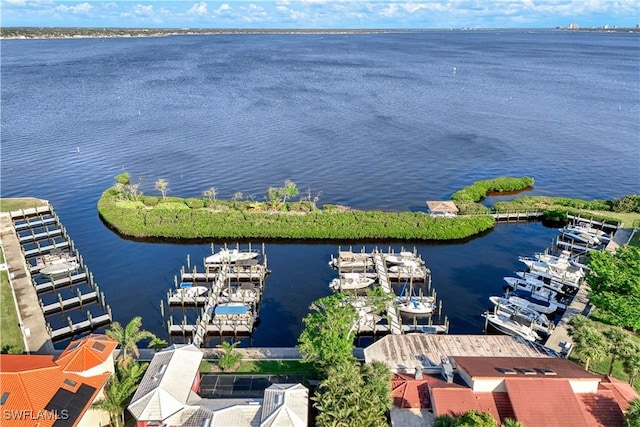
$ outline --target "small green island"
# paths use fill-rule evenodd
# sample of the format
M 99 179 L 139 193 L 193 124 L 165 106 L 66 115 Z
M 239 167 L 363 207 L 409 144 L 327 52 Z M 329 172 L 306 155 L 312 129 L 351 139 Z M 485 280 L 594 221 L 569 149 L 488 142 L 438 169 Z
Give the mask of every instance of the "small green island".
M 488 207 L 480 203 L 488 195 L 511 193 L 533 188 L 534 179 L 530 177 L 502 177 L 478 181 L 454 193 L 451 198 L 458 210 L 456 216 L 438 216 L 423 212 L 404 211 L 400 212 L 386 212 L 375 210 L 359 210 L 340 205 L 330 204 L 318 205 L 319 198 L 308 194 L 300 196 L 296 183 L 287 179 L 282 187 L 267 188 L 264 201 L 246 200 L 242 193 L 235 193 L 229 200 L 218 199 L 215 186 L 203 191 L 201 197 L 184 198 L 167 196 L 168 181 L 161 179 L 155 182 L 155 187 L 160 196 L 141 195 L 139 184 L 132 184 L 129 173 L 125 172 L 116 176 L 115 185 L 104 191 L 98 202 L 98 212 L 105 224 L 124 237 L 176 240 L 228 239 L 360 240 L 390 240 L 405 241 L 436 240 L 440 241 L 464 239 L 492 229 L 496 221 L 493 214 L 500 212 L 543 212 L 546 219 L 559 222 L 566 220 L 568 214 L 579 214 L 617 224 L 622 220 L 614 212 L 640 212 L 640 196 L 635 195 L 613 200 L 596 200 L 590 201 L 562 198 L 524 196 Z

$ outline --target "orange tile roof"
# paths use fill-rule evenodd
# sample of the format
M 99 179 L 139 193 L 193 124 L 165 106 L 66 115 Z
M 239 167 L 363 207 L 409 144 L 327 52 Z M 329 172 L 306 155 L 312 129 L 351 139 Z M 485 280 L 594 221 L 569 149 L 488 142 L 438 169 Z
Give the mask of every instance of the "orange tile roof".
M 37 420 L 39 427 L 51 427 L 56 421 L 55 414 L 45 410 L 46 407 L 51 406 L 53 397 L 62 389 L 75 394 L 84 385 L 94 389 L 86 403 L 71 425 L 76 425 L 89 407 L 110 376 L 109 372 L 86 377 L 73 372 L 64 371 L 66 367 L 71 365 L 74 369 L 79 366 L 93 367 L 92 363 L 101 359 L 95 355 L 87 357 L 91 352 L 80 350 L 83 346 L 93 342 L 89 340 L 69 351 L 73 343 L 64 351 L 69 356 L 59 358 L 54 361 L 53 356 L 29 355 L 0 355 L 0 383 L 4 401 L 2 405 L 3 417 L 10 416 L 11 420 L 4 419 L 3 425 L 14 427 L 32 427 Z M 113 349 L 110 343 L 103 349 L 110 354 Z M 54 404 L 62 404 L 65 402 L 57 402 Z
M 505 378 L 505 387 L 512 405 L 517 420 L 521 422 L 528 427 L 545 427 L 549 426 L 558 427 L 574 427 L 578 426 L 589 427 L 595 425 L 588 423 L 580 403 L 570 384 L 568 379 L 558 378 Z
M 490 412 L 495 420 L 500 420 L 500 415 L 492 392 L 480 392 L 474 393 L 470 388 L 433 388 L 431 391 L 433 411 L 436 417 L 444 415 L 458 416 L 472 409 L 482 412 Z
M 52 367 L 57 366 L 53 359 L 53 356 L 49 355 L 32 355 L 29 357 L 24 357 L 24 355 L 1 354 L 0 357 L 0 372 L 15 372 Z
M 70 343 L 60 356 L 56 359 L 56 363 L 64 368 L 62 369 L 67 372 L 84 372 L 101 364 L 112 356 L 113 351 L 117 347 L 118 342 L 104 335 L 93 334 Z

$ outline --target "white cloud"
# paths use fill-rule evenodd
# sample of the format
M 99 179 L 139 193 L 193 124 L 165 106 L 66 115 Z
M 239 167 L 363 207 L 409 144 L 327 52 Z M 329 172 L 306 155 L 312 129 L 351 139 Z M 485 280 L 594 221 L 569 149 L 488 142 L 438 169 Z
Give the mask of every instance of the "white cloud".
M 73 6 L 60 5 L 56 7 L 56 10 L 63 13 L 69 13 L 73 14 L 84 15 L 88 14 L 92 11 L 93 7 L 91 4 L 85 2 L 81 4 Z
M 150 17 L 154 15 L 154 12 L 153 5 L 147 5 L 135 4 L 131 9 L 132 13 L 137 16 L 145 16 Z
M 214 13 L 218 15 L 224 14 L 230 12 L 232 9 L 230 5 L 226 3 L 223 4 L 222 3 Z
M 189 9 L 187 13 L 191 15 L 204 16 L 208 14 L 207 4 L 204 0 L 200 2 L 195 4 Z
M 2 2 L 6 5 L 18 6 L 22 6 L 26 5 L 26 0 L 5 0 Z

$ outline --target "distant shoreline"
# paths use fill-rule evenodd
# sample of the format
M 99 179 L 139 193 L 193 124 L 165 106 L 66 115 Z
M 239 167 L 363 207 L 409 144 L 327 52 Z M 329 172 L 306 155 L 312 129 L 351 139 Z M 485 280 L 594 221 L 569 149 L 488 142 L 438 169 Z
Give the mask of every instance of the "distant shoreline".
M 445 32 L 465 32 L 476 31 L 480 32 L 493 31 L 526 31 L 547 32 L 551 31 L 572 32 L 630 33 L 640 33 L 640 28 L 616 28 L 612 29 L 594 28 L 577 29 L 555 28 L 512 29 L 508 28 L 502 29 L 498 28 L 492 29 L 488 28 L 432 29 L 300 29 L 224 29 L 164 28 L 86 28 L 64 27 L 5 27 L 0 30 L 0 39 L 55 39 L 78 38 L 116 38 L 159 37 L 178 35 L 232 35 L 255 34 L 306 34 L 310 35 L 371 34 L 414 33 Z

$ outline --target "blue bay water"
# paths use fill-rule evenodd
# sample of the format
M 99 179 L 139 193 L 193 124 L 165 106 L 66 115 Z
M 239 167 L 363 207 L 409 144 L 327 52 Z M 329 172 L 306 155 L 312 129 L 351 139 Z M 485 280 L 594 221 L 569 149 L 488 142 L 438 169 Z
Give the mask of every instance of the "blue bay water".
M 404 210 L 422 208 L 425 200 L 448 198 L 453 192 L 475 180 L 504 175 L 529 175 L 537 179 L 533 194 L 587 198 L 612 198 L 640 192 L 640 49 L 637 34 L 616 33 L 483 31 L 396 34 L 304 35 L 230 35 L 119 39 L 1 40 L 1 196 L 33 196 L 50 200 L 112 306 L 115 319 L 124 322 L 141 313 L 146 327 L 162 335 L 159 303 L 188 255 L 198 261 L 210 251 L 209 246 L 130 242 L 113 234 L 100 222 L 94 205 L 116 175 L 126 169 L 145 194 L 157 194 L 153 183 L 161 177 L 169 181 L 169 195 L 196 196 L 213 185 L 224 199 L 239 191 L 260 201 L 269 186 L 281 186 L 286 178 L 295 181 L 302 191 L 320 195 L 320 203 L 338 203 L 364 209 Z M 502 277 L 519 268 L 517 256 L 543 250 L 557 232 L 538 224 L 499 225 L 492 232 L 469 241 L 450 244 L 415 244 L 433 272 L 433 283 L 451 321 L 451 332 L 480 333 L 488 296 L 502 291 Z M 267 249 L 271 271 L 260 313 L 262 321 L 253 338 L 254 345 L 294 345 L 310 301 L 330 292 L 326 284 L 335 274 L 325 265 L 338 244 L 268 244 Z

